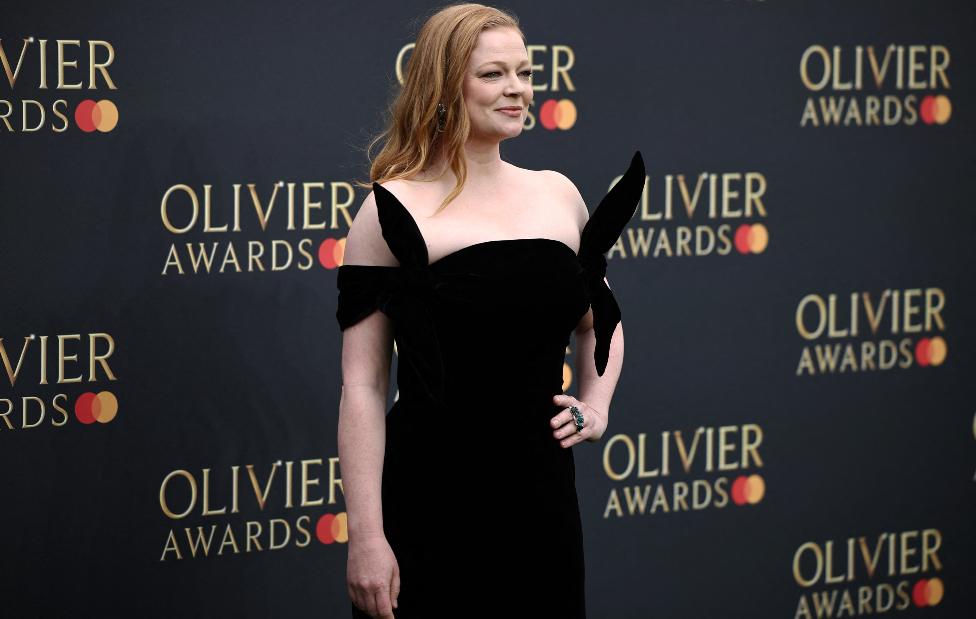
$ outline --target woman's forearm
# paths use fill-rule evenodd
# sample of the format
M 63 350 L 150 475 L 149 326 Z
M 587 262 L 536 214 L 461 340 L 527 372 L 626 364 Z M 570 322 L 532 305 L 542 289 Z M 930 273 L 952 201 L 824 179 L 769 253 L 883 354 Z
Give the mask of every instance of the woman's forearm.
M 344 386 L 340 400 L 338 427 L 338 447 L 341 475 L 341 484 L 346 507 L 349 542 L 384 534 L 382 515 L 382 475 L 386 437 L 385 416 L 386 394 L 380 392 L 371 386 Z
M 575 363 L 579 384 L 578 399 L 608 416 L 611 402 L 621 371 L 624 352 L 623 322 L 619 322 L 612 338 L 607 366 L 603 375 L 598 376 L 594 358 L 596 339 L 592 327 L 576 334 L 576 359 Z

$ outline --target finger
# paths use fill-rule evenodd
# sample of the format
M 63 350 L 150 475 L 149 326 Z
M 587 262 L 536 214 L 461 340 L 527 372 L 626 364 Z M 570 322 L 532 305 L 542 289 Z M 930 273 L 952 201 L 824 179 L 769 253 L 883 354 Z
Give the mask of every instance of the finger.
M 571 407 L 575 406 L 581 413 L 586 408 L 584 404 L 574 398 L 570 398 L 571 401 L 570 408 L 565 409 L 556 415 L 551 420 L 552 427 L 565 430 L 564 426 L 568 423 L 575 433 L 576 424 L 575 417 L 572 413 Z M 583 413 L 584 421 L 586 417 L 585 413 Z
M 391 585 L 391 592 L 392 604 L 394 608 L 398 608 L 398 598 L 401 584 L 398 564 L 394 561 L 394 566 L 393 577 Z
M 555 416 L 551 418 L 550 423 L 553 429 L 557 430 L 562 428 L 573 420 L 571 413 L 567 410 L 563 410 Z
M 553 396 L 553 400 L 554 404 L 566 407 L 567 408 L 570 406 L 577 404 L 577 402 L 575 398 L 567 394 L 560 393 Z
M 558 439 L 561 447 L 567 448 L 585 440 L 589 437 L 591 428 L 584 416 L 584 423 L 582 429 L 577 429 L 575 422 L 575 418 L 573 423 L 559 429 L 557 432 L 559 434 Z
M 360 611 L 367 612 L 368 608 L 364 597 L 358 588 L 350 585 L 348 588 L 349 594 L 351 599 L 354 604 Z
M 553 396 L 554 404 L 565 407 L 561 411 L 551 418 L 551 423 L 552 427 L 557 428 L 574 419 L 569 411 L 569 407 L 574 406 L 581 408 L 581 403 L 571 396 L 564 394 L 557 394 Z
M 354 601 L 357 608 L 362 612 L 370 616 L 372 616 L 370 605 L 367 603 L 367 599 L 363 594 L 358 594 Z
M 383 619 L 394 619 L 394 615 L 392 613 L 392 607 L 388 589 L 384 588 L 375 592 L 376 616 L 380 617 Z
M 557 438 L 563 438 L 577 432 L 575 418 L 568 410 L 555 418 L 553 424 L 554 428 L 553 435 Z
M 553 435 L 555 439 L 560 440 L 578 434 L 577 425 L 576 427 L 575 421 L 569 421 L 553 431 Z M 586 428 L 584 424 L 584 432 Z
M 560 440 L 560 446 L 563 448 L 570 448 L 586 439 L 585 436 L 588 430 L 584 427 L 583 433 L 574 432 L 574 434 L 568 437 L 564 438 Z
M 362 594 L 364 603 L 363 608 L 364 610 L 369 616 L 374 618 L 378 616 L 378 612 L 374 593 L 369 589 L 365 589 Z

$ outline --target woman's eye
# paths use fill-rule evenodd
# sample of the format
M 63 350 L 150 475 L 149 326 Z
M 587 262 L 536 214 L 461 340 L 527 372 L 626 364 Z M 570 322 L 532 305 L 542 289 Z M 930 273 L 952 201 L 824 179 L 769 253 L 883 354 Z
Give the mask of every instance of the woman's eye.
M 500 73 L 496 71 L 492 71 L 494 72 L 489 72 L 482 75 L 482 77 L 487 78 L 493 76 L 500 75 Z M 533 70 L 526 70 L 521 73 L 530 78 L 533 74 Z

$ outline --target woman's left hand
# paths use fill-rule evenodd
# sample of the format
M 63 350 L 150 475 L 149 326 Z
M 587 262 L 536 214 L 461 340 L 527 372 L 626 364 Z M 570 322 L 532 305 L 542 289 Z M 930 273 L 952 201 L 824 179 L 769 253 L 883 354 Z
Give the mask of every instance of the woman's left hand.
M 591 442 L 596 442 L 601 438 L 607 427 L 607 418 L 605 414 L 595 409 L 571 396 L 564 394 L 555 394 L 552 401 L 565 409 L 552 418 L 550 424 L 553 429 L 553 437 L 559 441 L 561 447 L 568 448 L 584 440 Z M 577 430 L 574 415 L 568 410 L 575 405 L 583 417 L 584 424 L 581 431 Z

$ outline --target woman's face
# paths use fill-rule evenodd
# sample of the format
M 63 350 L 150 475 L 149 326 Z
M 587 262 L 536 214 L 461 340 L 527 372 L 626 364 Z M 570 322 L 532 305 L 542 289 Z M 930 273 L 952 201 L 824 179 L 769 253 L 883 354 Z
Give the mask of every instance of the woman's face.
M 481 32 L 476 46 L 472 53 L 463 87 L 465 106 L 471 123 L 471 138 L 488 141 L 500 141 L 520 134 L 533 96 L 530 65 L 526 49 L 521 37 L 515 29 L 507 27 L 496 27 Z M 507 113 L 500 108 L 519 108 L 513 113 Z

